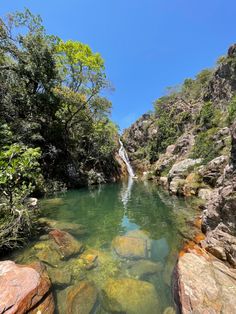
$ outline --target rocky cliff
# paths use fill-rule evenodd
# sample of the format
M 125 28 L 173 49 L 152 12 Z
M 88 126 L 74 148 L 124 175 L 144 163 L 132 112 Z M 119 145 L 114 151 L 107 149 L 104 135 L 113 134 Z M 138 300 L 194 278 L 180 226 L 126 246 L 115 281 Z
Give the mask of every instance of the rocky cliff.
M 173 283 L 175 300 L 181 313 L 231 313 L 236 312 L 236 305 L 228 288 L 229 284 L 234 292 L 236 288 L 236 279 L 235 275 L 236 261 L 236 95 L 236 44 L 230 47 L 226 56 L 220 58 L 215 69 L 202 71 L 194 80 L 190 79 L 185 80 L 181 88 L 155 101 L 155 109 L 153 113 L 143 116 L 123 133 L 123 141 L 129 154 L 134 167 L 140 178 L 154 180 L 159 184 L 164 186 L 170 193 L 187 197 L 192 196 L 197 196 L 203 199 L 201 222 L 201 228 L 206 237 L 197 244 L 195 248 L 190 248 L 181 255 L 175 269 Z M 209 289 L 209 281 L 211 281 L 214 288 Z M 204 275 L 199 277 L 199 272 L 204 271 Z

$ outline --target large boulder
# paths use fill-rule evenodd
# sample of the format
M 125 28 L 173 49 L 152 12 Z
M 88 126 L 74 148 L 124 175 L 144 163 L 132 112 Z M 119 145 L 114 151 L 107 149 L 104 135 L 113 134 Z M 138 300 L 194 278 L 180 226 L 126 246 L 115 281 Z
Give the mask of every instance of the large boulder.
M 151 314 L 158 313 L 159 305 L 159 301 L 154 286 L 150 283 L 133 279 L 124 278 L 122 279 L 110 279 L 106 284 L 103 290 L 104 300 L 104 306 L 106 310 L 110 313 L 115 313 L 138 314 Z
M 0 262 L 0 313 L 13 314 L 29 313 L 54 314 L 54 303 L 51 291 L 51 283 L 44 266 L 40 263 L 36 263 L 29 265 L 18 265 L 11 261 Z
M 223 314 L 236 313 L 236 271 L 229 268 L 223 263 L 206 255 L 198 255 L 194 252 L 184 254 L 180 257 L 176 265 L 173 276 L 173 291 L 176 304 L 182 314 L 197 313 L 216 313 Z
M 66 232 L 58 229 L 55 229 L 49 233 L 50 238 L 55 241 L 55 245 L 58 251 L 61 255 L 62 260 L 63 259 L 67 259 L 71 257 L 79 254 L 83 252 L 84 248 L 83 244 L 75 239 L 73 236 Z
M 112 241 L 112 245 L 114 249 L 117 254 L 118 255 L 123 258 L 134 259 L 147 258 L 148 256 L 148 250 L 147 241 L 146 239 L 128 236 L 118 236 Z
M 192 159 L 188 158 L 174 164 L 169 172 L 168 178 L 170 182 L 174 177 L 182 178 L 186 178 L 187 174 L 188 174 L 188 170 L 196 165 L 200 164 L 202 161 L 202 159 Z

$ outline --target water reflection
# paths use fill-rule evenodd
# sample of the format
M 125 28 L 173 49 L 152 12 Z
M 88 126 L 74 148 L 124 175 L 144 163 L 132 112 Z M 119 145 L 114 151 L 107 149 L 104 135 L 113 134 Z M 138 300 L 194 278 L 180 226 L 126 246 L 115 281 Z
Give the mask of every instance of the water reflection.
M 124 182 L 123 182 L 120 194 L 120 198 L 123 204 L 125 210 L 127 210 L 127 205 L 131 197 L 132 186 L 133 186 L 134 181 L 132 177 L 129 177 L 128 179 L 128 183 Z

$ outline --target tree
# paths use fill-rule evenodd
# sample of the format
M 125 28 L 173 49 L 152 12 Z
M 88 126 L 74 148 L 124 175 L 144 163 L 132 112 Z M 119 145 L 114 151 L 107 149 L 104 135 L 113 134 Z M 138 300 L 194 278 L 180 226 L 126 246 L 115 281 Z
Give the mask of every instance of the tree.
M 66 42 L 60 41 L 56 47 L 59 71 L 60 71 L 63 85 L 53 91 L 62 98 L 64 104 L 63 111 L 65 118 L 64 122 L 66 131 L 74 124 L 80 122 L 81 119 L 78 120 L 78 116 L 84 111 L 88 113 L 92 113 L 97 110 L 97 108 L 100 102 L 95 101 L 100 92 L 107 84 L 104 71 L 104 61 L 98 53 L 93 53 L 89 46 L 81 43 L 70 40 Z

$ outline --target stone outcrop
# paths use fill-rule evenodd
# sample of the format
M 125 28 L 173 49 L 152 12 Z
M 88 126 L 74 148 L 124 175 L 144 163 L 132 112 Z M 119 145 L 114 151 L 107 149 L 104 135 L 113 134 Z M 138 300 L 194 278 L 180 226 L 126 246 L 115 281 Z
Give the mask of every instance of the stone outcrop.
M 221 63 L 218 67 L 211 80 L 206 90 L 204 97 L 204 101 L 212 101 L 218 108 L 224 109 L 232 97 L 236 89 L 236 83 L 235 66 L 233 58 L 235 59 L 236 55 L 235 51 L 236 43 L 229 48 L 227 56 Z
M 169 172 L 168 178 L 170 182 L 173 178 L 179 177 L 177 178 L 184 178 L 187 176 L 187 172 L 190 167 L 194 167 L 196 165 L 201 163 L 202 159 L 185 159 L 177 163 L 175 163 Z
M 227 156 L 222 156 L 224 155 L 217 157 L 209 162 L 206 166 L 202 167 L 199 171 L 199 173 L 203 179 L 203 182 L 207 184 L 208 186 L 212 187 L 216 187 L 217 183 L 217 182 L 224 172 L 224 170 L 229 161 L 229 157 Z M 218 182 L 218 185 L 222 183 L 220 182 Z
M 205 206 L 205 209 L 203 215 L 203 230 L 206 234 L 206 238 L 202 245 L 210 252 L 223 260 L 227 260 L 232 266 L 236 268 L 236 196 L 236 186 L 235 163 L 234 163 L 236 151 L 235 152 L 236 138 L 236 124 L 232 128 L 232 143 L 231 160 L 230 164 L 225 167 L 223 175 L 221 179 L 221 185 L 214 190 L 209 200 Z
M 51 291 L 51 283 L 44 266 L 40 263 L 36 263 L 29 265 L 18 265 L 11 261 L 0 262 L 0 313 L 13 314 L 33 313 L 52 314 L 54 313 L 54 303 Z
M 173 290 L 176 303 L 180 312 L 184 314 L 197 313 L 212 313 L 227 314 L 236 312 L 236 271 L 229 268 L 223 263 L 204 254 L 203 255 L 199 255 L 194 252 L 187 253 L 180 257 L 176 265 L 173 276 Z

